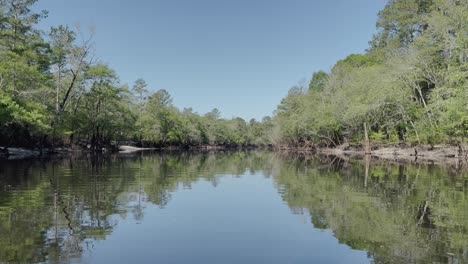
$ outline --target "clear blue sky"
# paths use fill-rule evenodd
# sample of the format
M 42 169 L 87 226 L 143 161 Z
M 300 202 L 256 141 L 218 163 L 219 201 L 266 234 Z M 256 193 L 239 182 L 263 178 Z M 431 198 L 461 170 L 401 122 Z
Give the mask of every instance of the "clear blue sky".
M 95 27 L 96 33 L 94 38 L 96 54 L 100 60 L 115 69 L 121 78 L 121 82 L 131 85 L 138 78 L 145 78 L 151 90 L 167 89 L 173 97 L 177 107 L 192 107 L 197 113 L 205 113 L 216 107 L 221 111 L 224 117 L 240 116 L 247 120 L 271 114 L 290 88 L 302 79 L 309 79 L 313 72 L 319 70 L 329 70 L 334 63 L 352 53 L 362 53 L 368 46 L 368 42 L 375 31 L 377 12 L 384 7 L 386 0 L 132 0 L 39 0 L 35 8 L 49 10 L 49 17 L 40 23 L 40 27 L 44 29 L 61 24 L 73 25 L 79 23 L 85 32 L 91 26 Z

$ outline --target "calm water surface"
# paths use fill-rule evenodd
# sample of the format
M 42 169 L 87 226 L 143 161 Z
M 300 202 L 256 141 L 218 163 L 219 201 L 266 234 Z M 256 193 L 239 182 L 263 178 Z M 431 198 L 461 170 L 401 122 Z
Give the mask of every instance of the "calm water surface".
M 393 164 L 377 161 L 344 160 L 330 157 L 312 158 L 284 156 L 269 152 L 248 152 L 204 153 L 144 153 L 98 157 L 78 157 L 46 160 L 0 161 L 0 263 L 35 263 L 39 262 L 62 263 L 468 263 L 468 173 L 456 166 L 444 166 L 413 164 Z

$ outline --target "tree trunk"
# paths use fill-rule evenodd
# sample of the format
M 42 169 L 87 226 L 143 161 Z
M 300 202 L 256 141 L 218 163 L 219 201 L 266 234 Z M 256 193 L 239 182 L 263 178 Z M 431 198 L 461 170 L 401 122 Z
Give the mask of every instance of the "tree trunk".
M 367 124 L 365 122 L 364 125 L 364 135 L 365 139 L 364 146 L 365 155 L 370 155 L 371 153 L 370 142 L 368 136 Z

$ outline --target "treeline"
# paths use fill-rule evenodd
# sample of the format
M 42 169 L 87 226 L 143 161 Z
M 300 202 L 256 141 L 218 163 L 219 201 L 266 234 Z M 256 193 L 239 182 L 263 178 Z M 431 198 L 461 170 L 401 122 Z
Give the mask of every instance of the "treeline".
M 370 46 L 365 54 L 354 54 L 336 63 L 329 72 L 321 71 L 314 73 L 309 85 L 299 85 L 292 88 L 276 110 L 275 117 L 274 143 L 278 145 L 297 146 L 327 146 L 334 147 L 347 143 L 357 143 L 363 140 L 365 122 L 372 142 L 384 143 L 426 144 L 447 143 L 458 143 L 466 141 L 468 131 L 468 0 L 391 0 L 379 14 L 377 24 L 378 32 L 370 42 Z
M 145 146 L 194 145 L 239 145 L 267 144 L 269 140 L 267 132 L 273 125 L 270 118 L 266 118 L 260 122 L 253 119 L 248 122 L 240 118 L 226 119 L 220 118 L 220 113 L 216 109 L 205 115 L 200 115 L 189 109 L 180 110 L 173 106 L 171 97 L 167 91 L 161 90 L 151 94 L 144 80 L 138 79 L 132 87 L 119 83 L 119 78 L 115 71 L 105 64 L 96 61 L 92 43 L 92 31 L 87 38 L 82 32 L 63 25 L 53 27 L 47 32 L 40 31 L 37 27 L 39 21 L 46 18 L 48 12 L 34 13 L 31 8 L 37 0 L 0 0 L 0 146 L 14 146 L 41 147 L 67 145 L 83 145 L 96 150 L 120 141 L 133 141 Z
M 180 110 L 172 105 L 172 100 L 169 94 L 166 90 L 160 90 L 150 96 L 145 101 L 145 97 L 141 96 L 145 86 L 144 81 L 140 79 L 135 84 L 134 89 L 140 96 L 139 103 L 136 104 L 138 117 L 136 120 L 135 127 L 139 134 L 139 142 L 146 144 L 164 146 L 173 145 L 186 146 L 194 146 L 207 145 L 228 147 L 245 146 L 253 146 L 268 145 L 270 141 L 270 134 L 268 131 L 272 131 L 273 123 L 270 117 L 265 117 L 260 121 L 252 119 L 248 122 L 241 118 L 223 119 L 219 110 L 215 108 L 211 112 L 201 115 L 194 113 L 191 108 L 185 108 Z
M 465 142 L 468 132 L 468 0 L 391 0 L 379 14 L 377 24 L 378 32 L 370 42 L 370 46 L 365 54 L 353 54 L 337 62 L 329 72 L 321 71 L 314 73 L 309 85 L 296 85 L 279 104 L 273 118 L 265 117 L 261 122 L 253 119 L 248 122 L 240 118 L 222 119 L 216 109 L 204 115 L 195 114 L 190 108 L 181 110 L 175 107 L 168 92 L 162 89 L 152 94 L 142 78 L 130 86 L 120 83 L 117 73 L 106 65 L 95 60 L 91 37 L 85 37 L 81 31 L 62 26 L 53 27 L 47 32 L 38 31 L 37 24 L 48 12 L 34 13 L 30 7 L 38 0 L 0 0 L 0 146 L 38 146 L 83 145 L 98 150 L 115 142 L 132 141 L 144 146 L 193 146 L 208 145 L 239 146 L 273 144 L 279 146 L 298 147 L 335 146 L 363 142 L 365 123 L 372 143 L 428 144 Z

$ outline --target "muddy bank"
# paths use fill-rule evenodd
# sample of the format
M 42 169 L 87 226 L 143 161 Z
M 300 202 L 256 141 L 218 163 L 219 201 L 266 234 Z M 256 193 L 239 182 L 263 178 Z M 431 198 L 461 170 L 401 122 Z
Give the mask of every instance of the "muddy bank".
M 1 148 L 0 153 L 0 157 L 4 158 L 13 159 L 19 159 L 32 158 L 41 156 L 41 152 L 37 150 L 32 150 L 20 148 Z
M 11 147 L 6 148 L 0 146 L 0 159 L 17 159 L 40 158 L 58 155 L 65 156 L 69 154 L 84 153 L 92 153 L 97 154 L 114 153 L 129 154 L 144 151 L 182 151 L 180 150 L 189 151 L 213 151 L 236 150 L 268 149 L 271 149 L 271 146 L 255 146 L 251 145 L 247 146 L 210 145 L 190 146 L 176 146 L 154 147 L 139 147 L 132 145 L 115 145 L 101 148 L 97 150 L 93 150 L 88 147 L 77 146 L 44 149 L 38 149 L 16 148 Z
M 407 146 L 385 146 L 373 147 L 369 154 L 370 156 L 378 159 L 416 161 L 434 163 L 460 163 L 468 164 L 468 147 L 466 144 L 457 146 L 443 145 L 430 146 L 422 145 L 413 147 Z M 280 151 L 286 151 L 306 153 L 312 153 L 329 155 L 342 156 L 361 158 L 365 157 L 366 153 L 363 148 L 352 148 L 347 145 L 343 145 L 336 148 L 279 148 Z
M 54 155 L 65 155 L 73 153 L 82 152 L 80 149 L 68 148 L 60 148 L 50 149 L 46 148 L 40 149 L 32 149 L 12 147 L 5 148 L 0 146 L 0 159 L 8 159 L 12 160 L 17 159 L 24 159 L 35 158 L 46 157 Z
M 124 154 L 129 154 L 141 151 L 170 151 L 177 150 L 200 151 L 249 150 L 255 149 L 266 150 L 275 150 L 287 154 L 302 154 L 306 155 L 317 154 L 329 155 L 360 159 L 366 157 L 365 152 L 362 148 L 343 145 L 336 148 L 296 147 L 280 146 L 282 147 L 262 146 L 219 146 L 213 145 L 191 146 L 186 147 L 178 146 L 170 146 L 162 148 L 144 148 L 128 145 L 121 145 L 114 149 L 103 149 L 97 153 L 111 153 L 116 152 Z M 373 147 L 369 155 L 375 159 L 380 159 L 392 161 L 415 161 L 441 164 L 446 163 L 462 163 L 468 165 L 468 145 L 461 146 L 439 145 L 433 147 L 429 146 L 404 147 L 400 146 L 387 146 Z M 46 157 L 56 155 L 65 155 L 73 153 L 87 153 L 91 150 L 82 148 L 65 148 L 45 149 L 41 150 L 35 149 L 13 148 L 4 148 L 0 147 L 0 159 L 21 159 Z

